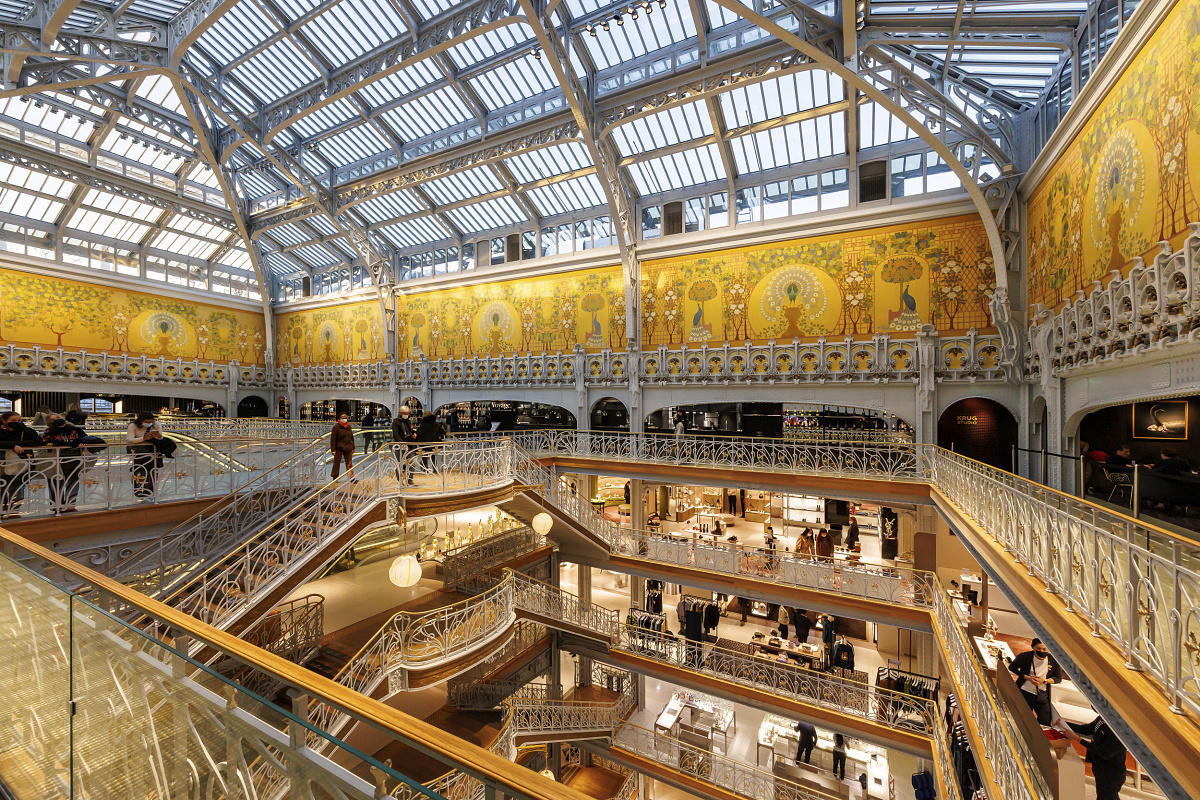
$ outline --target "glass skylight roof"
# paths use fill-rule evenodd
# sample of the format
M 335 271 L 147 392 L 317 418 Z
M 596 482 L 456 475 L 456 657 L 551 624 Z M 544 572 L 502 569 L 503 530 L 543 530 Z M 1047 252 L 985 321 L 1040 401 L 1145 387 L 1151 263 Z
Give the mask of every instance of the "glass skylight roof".
M 207 165 L 185 126 L 190 109 L 168 76 L 115 80 L 100 89 L 0 101 L 0 145 L 71 160 L 82 174 L 97 173 L 112 191 L 0 163 L 0 213 L 28 220 L 28 229 L 49 240 L 59 228 L 200 261 L 220 251 L 219 263 L 251 272 L 254 268 L 212 167 L 228 171 L 236 195 L 265 220 L 300 203 L 297 183 L 322 184 L 340 220 L 301 213 L 258 234 L 270 273 L 318 271 L 361 259 L 342 231 L 358 225 L 388 251 L 463 245 L 469 237 L 593 217 L 607 205 L 604 184 L 613 177 L 597 171 L 588 145 L 573 136 L 580 126 L 531 25 L 520 17 L 452 28 L 455 45 L 414 55 L 400 47 L 418 26 L 422 46 L 439 43 L 440 20 L 481 0 L 238 0 L 203 20 L 206 27 L 183 57 L 188 67 L 220 88 L 216 105 L 233 105 L 275 138 L 241 143 L 222 165 Z M 606 0 L 560 0 L 550 34 L 563 40 L 571 69 L 597 107 L 585 126 L 616 151 L 620 169 L 641 198 L 659 198 L 703 185 L 753 184 L 758 173 L 771 172 L 770 181 L 789 180 L 817 160 L 845 168 L 848 113 L 857 113 L 861 148 L 899 145 L 910 153 L 915 134 L 870 102 L 851 110 L 845 84 L 826 70 L 794 62 L 770 74 L 739 71 L 788 51 L 773 37 L 712 0 L 613 3 Z M 864 36 L 876 29 L 898 36 L 874 39 L 885 52 L 923 76 L 948 75 L 1019 113 L 1034 106 L 1058 73 L 1062 49 L 1020 41 L 1024 28 L 1073 34 L 1088 9 L 1088 0 L 868 0 Z M 74 10 L 66 26 L 95 26 L 98 7 L 171 21 L 185 0 L 100 1 Z M 215 149 L 234 141 L 206 100 L 197 103 L 205 125 L 216 127 Z M 792 30 L 798 25 L 777 0 L 757 0 L 752 4 Z M 283 147 L 306 175 L 286 174 L 269 162 Z M 28 10 L 21 0 L 0 0 L 0 18 L 19 20 Z M 978 38 L 949 47 L 938 40 L 953 30 Z M 825 14 L 836 16 L 831 0 L 799 0 Z M 693 97 L 673 94 L 679 86 L 701 87 Z M 141 111 L 130 116 L 120 109 L 131 98 Z M 365 201 L 347 189 L 372 186 Z M 404 189 L 381 182 L 399 174 Z M 997 39 L 995 25 L 1017 36 Z

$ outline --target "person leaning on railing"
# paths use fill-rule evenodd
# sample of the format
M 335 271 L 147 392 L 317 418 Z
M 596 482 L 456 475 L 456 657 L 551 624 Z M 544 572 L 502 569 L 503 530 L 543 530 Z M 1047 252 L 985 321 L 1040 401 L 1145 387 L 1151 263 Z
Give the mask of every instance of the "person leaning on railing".
M 397 416 L 393 421 L 391 426 L 393 442 L 404 445 L 404 452 L 398 454 L 402 472 L 401 479 L 408 485 L 412 485 L 416 482 L 408 471 L 408 463 L 407 454 L 416 441 L 416 433 L 410 419 L 411 409 L 406 405 L 402 405 L 398 410 Z
M 156 443 L 163 439 L 163 433 L 152 412 L 142 411 L 137 414 L 127 431 L 126 437 L 127 451 L 133 456 L 132 481 L 135 496 L 139 501 L 154 497 L 157 470 L 162 466 L 162 457 Z
M 43 446 L 56 448 L 57 469 L 48 475 L 51 499 L 54 506 L 60 513 L 70 513 L 76 511 L 75 505 L 79 487 L 79 475 L 83 467 L 83 459 L 82 440 L 85 435 L 84 431 L 70 424 L 61 416 L 51 413 L 48 418 L 48 426 L 41 436 Z
M 24 500 L 25 490 L 30 478 L 32 451 L 41 446 L 41 436 L 23 422 L 20 414 L 13 410 L 0 415 L 0 519 L 8 519 L 16 516 Z

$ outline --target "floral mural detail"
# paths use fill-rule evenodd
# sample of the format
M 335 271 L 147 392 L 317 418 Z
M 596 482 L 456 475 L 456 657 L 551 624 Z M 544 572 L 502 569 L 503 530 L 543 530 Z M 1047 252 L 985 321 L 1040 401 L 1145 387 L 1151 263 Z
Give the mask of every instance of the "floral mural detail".
M 276 363 L 280 365 L 300 365 L 362 363 L 382 359 L 387 351 L 380 308 L 377 300 L 298 312 L 289 312 L 276 315 Z
M 1197 184 L 1200 179 L 1200 39 L 1200 0 L 1184 0 L 1175 7 L 1121 75 L 1030 194 L 1027 203 L 1028 237 L 1028 304 L 1054 308 L 1115 270 L 1127 275 L 1136 258 L 1152 259 L 1161 240 L 1178 249 L 1188 233 L 1187 223 L 1200 218 Z
M 931 221 L 914 228 L 893 227 L 849 235 L 811 239 L 646 262 L 642 264 L 642 347 L 702 343 L 786 341 L 829 336 L 870 336 L 879 331 L 911 332 L 932 321 L 942 332 L 993 331 L 989 303 L 995 284 L 994 266 L 979 217 L 965 216 Z
M 154 357 L 196 359 L 259 365 L 264 361 L 264 326 L 261 312 L 232 309 L 82 282 L 9 270 L 0 270 L 0 342 L 114 353 L 142 354 Z

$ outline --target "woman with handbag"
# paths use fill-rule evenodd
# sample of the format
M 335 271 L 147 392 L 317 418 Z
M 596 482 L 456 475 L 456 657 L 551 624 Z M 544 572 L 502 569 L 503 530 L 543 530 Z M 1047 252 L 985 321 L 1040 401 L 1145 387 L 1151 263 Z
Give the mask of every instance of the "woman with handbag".
M 33 449 L 41 446 L 41 437 L 31 428 L 24 424 L 19 413 L 10 411 L 0 415 L 0 519 L 8 519 L 18 516 L 19 507 L 23 503 L 25 492 L 31 473 L 30 465 Z
M 162 432 L 152 412 L 144 411 L 138 413 L 134 421 L 127 430 L 127 452 L 133 455 L 132 480 L 135 497 L 140 500 L 149 499 L 154 496 L 156 472 L 162 462 L 156 443 L 162 439 Z
M 53 507 L 60 513 L 74 513 L 79 487 L 79 476 L 83 468 L 83 453 L 81 440 L 85 437 L 84 430 L 69 424 L 61 415 L 50 413 L 47 428 L 42 435 L 42 446 L 55 448 L 58 472 L 49 479 L 50 494 Z

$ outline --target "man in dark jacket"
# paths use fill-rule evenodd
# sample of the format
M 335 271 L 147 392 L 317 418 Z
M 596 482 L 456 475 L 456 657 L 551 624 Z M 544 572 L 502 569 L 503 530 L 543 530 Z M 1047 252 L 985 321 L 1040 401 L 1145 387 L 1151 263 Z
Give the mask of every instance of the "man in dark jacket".
M 1096 800 L 1119 800 L 1119 793 L 1126 780 L 1126 760 L 1127 750 L 1121 741 L 1101 717 L 1097 716 L 1092 722 L 1083 724 L 1067 723 L 1073 732 L 1067 734 L 1068 738 L 1081 744 L 1086 750 L 1085 762 L 1091 765 L 1096 787 Z M 1080 734 L 1089 738 L 1082 738 Z
M 1190 473 L 1192 469 L 1190 463 L 1172 448 L 1163 448 L 1160 452 L 1160 460 L 1150 470 L 1154 473 L 1168 475 L 1177 475 Z
M 83 430 L 70 424 L 61 416 L 51 412 L 48 417 L 48 426 L 42 435 L 42 445 L 56 449 L 56 470 L 50 476 L 48 481 L 52 503 L 59 513 L 74 513 L 79 487 L 79 476 L 83 466 L 83 453 L 81 446 L 85 434 Z
M 351 428 L 348 414 L 342 413 L 332 428 L 330 436 L 330 449 L 333 456 L 333 462 L 331 478 L 336 479 L 340 473 L 340 462 L 344 460 L 350 481 L 354 481 L 353 455 L 356 450 L 353 431 Z
M 414 485 L 414 480 L 405 467 L 408 460 L 407 456 L 416 441 L 416 433 L 410 419 L 411 409 L 406 405 L 402 405 L 398 410 L 397 416 L 392 423 L 392 437 L 394 442 L 404 445 L 403 449 L 396 453 L 396 457 L 401 460 L 401 472 L 406 478 L 407 485 Z
M 15 517 L 18 510 L 24 499 L 26 487 L 30 479 L 32 450 L 42 446 L 40 434 L 25 424 L 17 412 L 10 411 L 0 414 L 0 519 Z
M 1034 712 L 1040 725 L 1049 726 L 1052 721 L 1050 685 L 1062 682 L 1062 671 L 1040 639 L 1035 638 L 1032 642 L 1032 650 L 1017 655 L 1008 666 L 1009 671 L 1014 674 L 1027 703 Z
M 432 412 L 427 412 L 422 418 L 417 430 L 416 439 L 422 446 L 422 465 L 424 470 L 429 473 L 433 473 L 435 445 L 445 439 L 445 430 Z
M 798 746 L 795 760 L 797 764 L 802 763 L 809 763 L 811 755 L 817 740 L 816 730 L 814 726 L 804 721 L 799 721 L 793 728 L 800 733 Z

